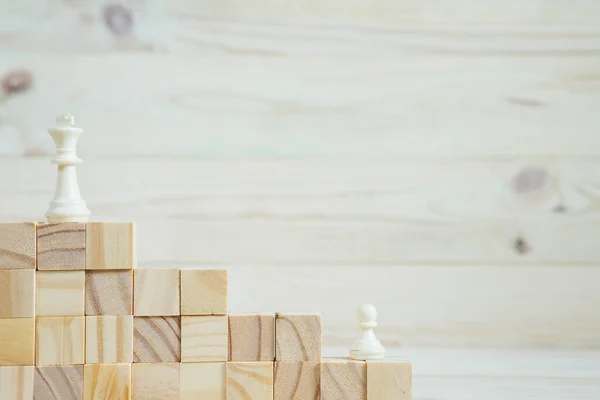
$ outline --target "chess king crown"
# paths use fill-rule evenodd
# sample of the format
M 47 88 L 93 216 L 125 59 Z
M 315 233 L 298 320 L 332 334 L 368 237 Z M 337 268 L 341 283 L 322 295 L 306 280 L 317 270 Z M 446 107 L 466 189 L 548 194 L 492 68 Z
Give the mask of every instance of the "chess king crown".
M 90 399 L 123 400 L 136 399 L 277 400 L 298 399 L 349 400 L 412 400 L 411 362 L 399 359 L 383 359 L 384 349 L 374 335 L 376 311 L 372 305 L 361 305 L 357 312 L 360 331 L 348 358 L 322 358 L 322 320 L 319 314 L 274 313 L 228 314 L 228 271 L 224 269 L 171 269 L 137 268 L 135 224 L 131 222 L 89 222 L 90 212 L 80 194 L 75 167 L 81 161 L 76 155 L 76 143 L 83 130 L 75 127 L 73 116 L 66 115 L 56 118 L 56 126 L 48 129 L 58 149 L 52 162 L 58 166 L 56 191 L 47 213 L 48 223 L 20 222 L 0 223 L 0 400 Z

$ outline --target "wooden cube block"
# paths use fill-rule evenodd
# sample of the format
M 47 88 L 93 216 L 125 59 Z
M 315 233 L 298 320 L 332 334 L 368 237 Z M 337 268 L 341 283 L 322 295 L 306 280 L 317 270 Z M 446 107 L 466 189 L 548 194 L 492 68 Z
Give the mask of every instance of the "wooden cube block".
M 5 366 L 0 368 L 0 399 L 5 400 L 29 400 L 33 399 L 33 384 L 34 366 Z
M 175 269 L 136 269 L 134 272 L 134 315 L 139 316 L 159 316 L 180 315 L 180 291 L 179 270 Z
M 133 316 L 98 316 L 96 317 L 86 317 L 86 363 L 90 364 L 101 363 L 99 364 L 118 363 L 133 363 Z
M 367 400 L 412 400 L 412 367 L 410 362 L 405 360 L 367 360 Z
M 84 316 L 85 284 L 85 271 L 38 271 L 36 274 L 37 285 L 36 292 L 37 297 L 36 306 L 36 316 Z
M 134 223 L 128 223 L 88 222 L 86 232 L 86 269 L 116 270 L 129 269 L 135 268 L 136 262 L 135 250 Z
M 195 362 L 226 361 L 228 354 L 228 320 L 227 316 L 182 316 L 181 321 L 181 358 L 182 362 Z
M 181 272 L 181 315 L 223 315 L 227 314 L 227 270 L 223 269 L 217 270 L 189 270 L 183 269 Z
M 275 314 L 247 314 L 245 315 L 229 315 L 229 355 L 228 359 L 231 361 L 273 361 L 275 357 Z
M 225 380 L 226 374 L 224 361 L 217 363 L 182 363 L 180 366 L 180 400 L 196 400 L 200 399 L 209 400 L 225 400 L 226 392 L 226 387 Z
M 0 319 L 0 366 L 17 365 L 34 365 L 35 349 L 35 318 L 9 318 L 7 319 Z
M 0 318 L 21 317 L 34 317 L 35 313 L 35 270 L 0 270 Z
M 273 400 L 273 361 L 269 362 L 228 362 L 226 369 L 226 388 L 227 400 Z
M 280 314 L 276 314 L 276 359 L 279 361 L 321 361 L 321 345 L 322 341 L 321 322 L 321 315 Z
M 311 361 L 289 362 L 282 362 L 276 361 L 274 371 L 274 400 L 314 400 L 320 398 L 320 363 Z
M 84 400 L 130 400 L 131 390 L 131 364 L 87 364 L 83 366 L 84 368 Z
M 83 365 L 68 365 L 66 366 L 53 366 L 37 367 L 35 371 L 34 382 L 34 400 L 53 400 L 57 399 L 72 400 L 83 400 Z
M 57 224 L 42 224 L 37 226 L 37 266 L 38 270 L 85 270 L 85 265 L 86 239 L 85 233 L 86 229 L 86 223 L 59 223 Z
M 364 361 L 359 361 L 347 359 L 323 359 L 321 363 L 321 400 L 367 400 L 366 364 Z
M 84 354 L 85 332 L 85 317 L 81 316 L 77 317 L 38 317 L 36 323 L 36 365 L 50 365 L 83 364 L 85 361 Z
M 86 271 L 86 299 L 85 314 L 89 316 L 96 315 L 133 315 L 133 276 L 132 271 Z
M 179 362 L 181 358 L 180 340 L 181 336 L 180 317 L 134 317 L 134 355 L 133 362 L 138 363 L 158 363 Z
M 27 269 L 36 269 L 36 225 L 33 223 L 24 223 L 18 222 L 16 223 L 0 223 L 0 269 L 4 270 Z
M 152 364 L 145 364 L 139 363 L 132 365 L 132 400 L 153 400 L 157 399 L 164 400 L 179 400 L 180 376 L 180 363 Z

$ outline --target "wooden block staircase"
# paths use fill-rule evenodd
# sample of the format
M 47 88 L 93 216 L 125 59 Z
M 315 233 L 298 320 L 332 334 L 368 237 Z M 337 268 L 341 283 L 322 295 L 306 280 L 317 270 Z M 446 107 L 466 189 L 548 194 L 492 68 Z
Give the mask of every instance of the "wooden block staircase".
M 264 313 L 236 315 L 228 314 L 228 270 L 156 269 L 136 269 L 134 223 L 87 222 L 54 224 L 0 223 L 0 400 L 152 400 L 316 400 L 412 400 L 411 363 L 405 360 L 356 361 L 345 358 L 322 358 L 322 320 L 318 314 Z

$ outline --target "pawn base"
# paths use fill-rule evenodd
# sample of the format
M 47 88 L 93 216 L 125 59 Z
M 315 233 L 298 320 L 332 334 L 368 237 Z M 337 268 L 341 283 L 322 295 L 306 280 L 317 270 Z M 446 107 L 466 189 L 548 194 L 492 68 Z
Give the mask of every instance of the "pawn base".
M 351 350 L 350 353 L 350 358 L 356 360 L 360 360 L 364 361 L 369 360 L 379 360 L 384 359 L 384 353 L 376 354 L 371 353 L 369 354 L 365 353 L 355 350 Z

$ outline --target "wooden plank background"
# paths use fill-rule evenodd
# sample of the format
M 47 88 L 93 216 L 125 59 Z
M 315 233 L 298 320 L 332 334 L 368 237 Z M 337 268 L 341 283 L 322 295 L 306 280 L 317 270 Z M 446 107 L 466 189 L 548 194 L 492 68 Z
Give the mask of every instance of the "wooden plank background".
M 371 0 L 367 2 L 331 0 L 295 3 L 270 1 L 142 0 L 117 2 L 69 0 L 19 1 L 0 0 L 0 80 L 25 70 L 33 82 L 24 90 L 11 90 L 4 79 L 0 109 L 0 220 L 41 220 L 53 193 L 55 169 L 47 163 L 54 147 L 45 130 L 59 112 L 71 111 L 85 130 L 78 149 L 85 162 L 79 169 L 81 190 L 96 218 L 137 220 L 140 264 L 146 267 L 231 267 L 231 311 L 323 311 L 326 346 L 348 346 L 354 337 L 353 306 L 368 300 L 380 306 L 381 337 L 388 346 L 535 346 L 600 347 L 600 270 L 599 229 L 600 143 L 600 4 L 592 0 L 453 1 Z

